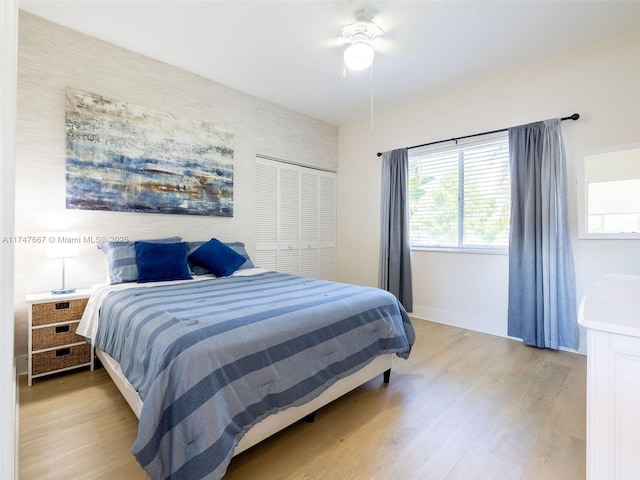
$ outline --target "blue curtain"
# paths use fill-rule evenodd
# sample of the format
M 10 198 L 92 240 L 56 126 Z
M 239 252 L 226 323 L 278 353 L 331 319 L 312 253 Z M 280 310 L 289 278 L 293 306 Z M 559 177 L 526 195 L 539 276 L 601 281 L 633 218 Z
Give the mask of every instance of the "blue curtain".
M 411 312 L 413 307 L 410 254 L 409 228 L 408 189 L 408 150 L 403 148 L 383 153 L 382 158 L 381 220 L 381 234 L 379 280 L 379 287 L 393 293 L 404 307 L 406 311 Z
M 577 349 L 578 343 L 574 263 L 571 248 L 567 216 L 566 159 L 559 118 L 509 129 L 510 168 L 511 174 L 511 215 L 509 256 L 508 335 L 523 339 L 525 344 L 546 348 L 557 349 L 562 346 Z

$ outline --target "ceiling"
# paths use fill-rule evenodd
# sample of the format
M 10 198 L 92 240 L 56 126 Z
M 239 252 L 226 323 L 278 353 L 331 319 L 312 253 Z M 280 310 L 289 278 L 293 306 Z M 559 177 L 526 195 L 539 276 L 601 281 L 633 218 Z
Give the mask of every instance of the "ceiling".
M 318 119 L 338 125 L 368 115 L 370 107 L 370 85 L 372 81 L 375 110 L 379 112 L 456 83 L 600 41 L 640 27 L 640 1 L 426 1 L 300 1 L 80 0 L 19 0 L 20 8 L 74 29 L 195 73 L 225 85 Z M 372 72 L 344 72 L 342 60 L 343 47 L 336 46 L 335 39 L 341 36 L 341 27 L 355 21 L 354 12 L 364 7 L 376 14 L 374 20 L 386 33 L 375 44 L 377 53 Z

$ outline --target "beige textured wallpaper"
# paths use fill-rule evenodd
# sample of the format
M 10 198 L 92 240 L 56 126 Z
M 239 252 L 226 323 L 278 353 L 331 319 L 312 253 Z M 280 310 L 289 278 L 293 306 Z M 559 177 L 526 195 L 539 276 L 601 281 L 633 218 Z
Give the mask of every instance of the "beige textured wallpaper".
M 255 246 L 254 182 L 255 158 L 258 154 L 330 170 L 338 170 L 338 127 L 300 114 L 224 86 L 199 76 L 47 21 L 21 10 L 19 28 L 19 54 L 16 189 L 16 236 L 41 236 L 47 232 L 76 231 L 83 237 L 124 236 L 132 240 L 180 234 L 185 240 L 203 240 L 214 236 L 224 241 L 244 241 L 251 254 Z M 184 117 L 205 121 L 233 133 L 234 163 L 234 218 L 73 210 L 65 209 L 66 186 L 65 181 L 65 89 L 69 87 Z M 15 301 L 16 305 L 16 355 L 23 356 L 27 353 L 27 313 L 24 294 L 44 292 L 61 285 L 61 261 L 46 259 L 43 245 L 24 242 L 16 245 Z M 80 255 L 66 261 L 66 284 L 71 287 L 86 288 L 105 281 L 107 273 L 103 255 L 93 243 L 81 244 Z

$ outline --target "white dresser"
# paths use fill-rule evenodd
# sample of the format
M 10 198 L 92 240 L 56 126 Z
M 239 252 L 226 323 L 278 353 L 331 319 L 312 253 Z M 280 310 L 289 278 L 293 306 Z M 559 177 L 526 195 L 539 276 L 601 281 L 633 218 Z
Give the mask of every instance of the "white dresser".
M 606 275 L 589 289 L 582 301 L 579 313 L 579 323 L 587 328 L 588 350 L 587 391 L 587 480 L 640 480 L 640 276 L 620 275 Z

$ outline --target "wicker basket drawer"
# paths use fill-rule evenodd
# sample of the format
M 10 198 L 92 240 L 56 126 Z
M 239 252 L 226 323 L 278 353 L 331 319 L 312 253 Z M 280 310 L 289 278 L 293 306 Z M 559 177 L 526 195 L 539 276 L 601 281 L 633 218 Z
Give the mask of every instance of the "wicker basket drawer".
M 91 360 L 91 345 L 85 344 L 83 345 L 71 346 L 49 351 L 36 353 L 32 353 L 32 375 L 38 375 L 56 370 L 79 365 L 86 363 L 88 364 Z
M 79 323 L 67 323 L 69 324 L 56 325 L 33 329 L 32 334 L 32 350 L 38 350 L 75 343 L 83 342 L 85 338 L 75 333 Z
M 32 325 L 44 325 L 66 321 L 77 320 L 81 318 L 88 300 L 87 298 L 56 302 L 41 303 L 32 305 Z

